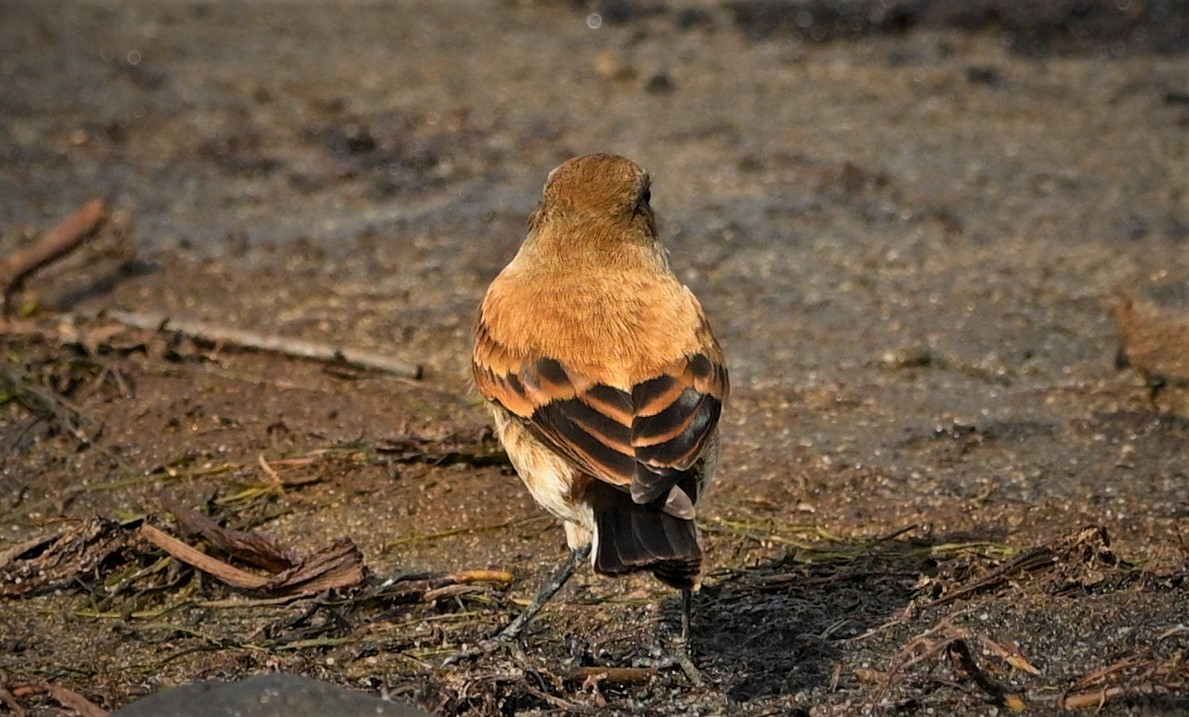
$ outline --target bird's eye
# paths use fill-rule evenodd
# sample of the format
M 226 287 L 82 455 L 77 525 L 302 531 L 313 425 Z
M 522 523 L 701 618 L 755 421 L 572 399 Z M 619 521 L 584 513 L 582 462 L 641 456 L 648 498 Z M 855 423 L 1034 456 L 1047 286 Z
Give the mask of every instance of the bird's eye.
M 651 198 L 651 193 L 650 189 L 645 189 L 641 197 L 641 203 L 649 203 Z

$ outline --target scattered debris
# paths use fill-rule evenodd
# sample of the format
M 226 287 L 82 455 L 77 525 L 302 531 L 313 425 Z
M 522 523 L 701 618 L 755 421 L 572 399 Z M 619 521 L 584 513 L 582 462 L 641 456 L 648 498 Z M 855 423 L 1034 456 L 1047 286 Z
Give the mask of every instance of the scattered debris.
M 1165 632 L 1155 644 L 1138 647 L 1128 655 L 1079 679 L 1062 694 L 1058 704 L 1065 710 L 1084 709 L 1101 709 L 1107 702 L 1130 699 L 1142 701 L 1166 698 L 1179 699 L 1182 709 L 1189 704 L 1189 662 L 1185 658 L 1189 633 L 1182 627 Z
M 1019 577 L 1059 567 L 1065 568 L 1050 577 L 1054 590 L 1068 589 L 1073 584 L 1085 586 L 1094 580 L 1086 566 L 1095 562 L 1113 565 L 1118 562 L 1109 549 L 1109 538 L 1104 527 L 1089 526 L 1059 539 L 1050 544 L 1034 547 L 1014 557 L 988 573 L 960 587 L 950 590 L 924 607 L 935 607 L 943 605 L 1000 587 Z
M 1012 693 L 990 677 L 982 670 L 974 659 L 965 640 L 960 638 L 947 642 L 945 653 L 957 682 L 971 681 L 988 696 L 994 705 L 1006 707 L 1014 711 L 1022 711 L 1028 708 L 1028 704 L 1018 695 Z
M 268 571 L 271 575 L 263 576 L 243 570 L 200 551 L 146 522 L 140 526 L 138 532 L 141 537 L 178 559 L 199 569 L 234 587 L 271 596 L 292 596 L 317 594 L 327 590 L 348 588 L 360 585 L 366 577 L 362 554 L 350 539 L 342 538 L 329 546 L 304 557 L 299 557 L 262 536 L 224 528 L 208 517 L 191 510 L 167 498 L 164 503 L 185 529 L 200 535 L 213 546 L 251 565 Z
M 8 691 L 0 687 L 0 701 L 10 708 L 17 717 L 22 717 L 28 713 L 21 707 L 19 699 L 46 695 L 67 709 L 71 710 L 80 717 L 106 717 L 109 713 L 77 692 L 63 686 L 47 682 L 38 682 L 12 686 Z
M 128 528 L 140 521 L 125 524 L 103 519 L 92 520 L 71 522 L 54 534 L 20 544 L 0 555 L 0 597 L 30 597 L 73 586 L 77 587 L 80 579 L 96 579 L 100 566 L 126 562 L 129 558 Z

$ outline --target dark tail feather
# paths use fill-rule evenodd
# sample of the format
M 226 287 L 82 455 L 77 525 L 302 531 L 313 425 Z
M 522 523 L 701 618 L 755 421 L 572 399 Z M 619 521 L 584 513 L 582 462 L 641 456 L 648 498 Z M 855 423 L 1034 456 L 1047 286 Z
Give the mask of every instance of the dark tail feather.
M 606 485 L 606 490 L 593 502 L 598 539 L 594 568 L 599 573 L 611 575 L 647 570 L 664 583 L 680 589 L 694 589 L 698 588 L 702 558 L 694 521 L 676 518 L 653 506 L 636 504 L 627 493 Z

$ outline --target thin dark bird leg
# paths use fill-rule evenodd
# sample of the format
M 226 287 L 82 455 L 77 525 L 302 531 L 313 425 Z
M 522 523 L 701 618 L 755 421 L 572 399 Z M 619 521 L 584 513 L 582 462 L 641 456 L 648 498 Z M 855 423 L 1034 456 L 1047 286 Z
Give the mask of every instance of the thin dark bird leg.
M 686 589 L 682 589 L 682 601 L 681 640 L 687 644 L 690 638 L 692 610 L 692 590 Z
M 682 607 L 681 634 L 677 649 L 673 654 L 673 660 L 682 670 L 693 685 L 698 686 L 703 684 L 700 673 L 692 659 L 693 654 L 691 641 L 692 591 L 684 588 L 681 592 Z
M 591 545 L 572 550 L 570 556 L 563 562 L 543 585 L 539 593 L 532 603 L 510 624 L 496 635 L 496 639 L 506 641 L 515 640 L 528 623 L 535 617 L 544 606 L 567 582 L 581 563 L 588 559 L 591 551 Z

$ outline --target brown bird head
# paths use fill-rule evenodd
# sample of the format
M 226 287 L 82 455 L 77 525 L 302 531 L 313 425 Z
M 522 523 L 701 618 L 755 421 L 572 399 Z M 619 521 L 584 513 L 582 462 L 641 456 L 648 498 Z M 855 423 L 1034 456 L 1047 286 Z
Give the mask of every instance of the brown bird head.
M 655 239 L 655 222 L 650 204 L 650 180 L 647 172 L 630 160 L 612 154 L 591 154 L 572 158 L 551 171 L 544 188 L 542 201 L 530 219 L 530 229 L 579 230 L 587 240 L 596 240 L 606 236 L 620 241 L 640 238 Z M 624 231 L 633 227 L 637 232 Z

